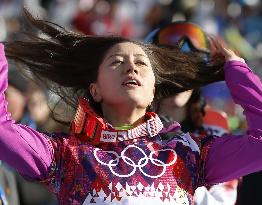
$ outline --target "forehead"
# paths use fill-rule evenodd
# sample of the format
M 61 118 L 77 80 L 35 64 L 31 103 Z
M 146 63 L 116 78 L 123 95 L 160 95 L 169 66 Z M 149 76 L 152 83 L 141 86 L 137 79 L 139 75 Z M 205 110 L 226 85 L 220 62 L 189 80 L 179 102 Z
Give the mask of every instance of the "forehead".
M 109 56 L 118 54 L 123 55 L 142 55 L 148 58 L 146 54 L 143 49 L 139 45 L 129 42 L 122 42 L 124 43 L 119 43 L 115 45 L 111 48 L 110 48 L 106 54 L 105 58 L 109 57 Z

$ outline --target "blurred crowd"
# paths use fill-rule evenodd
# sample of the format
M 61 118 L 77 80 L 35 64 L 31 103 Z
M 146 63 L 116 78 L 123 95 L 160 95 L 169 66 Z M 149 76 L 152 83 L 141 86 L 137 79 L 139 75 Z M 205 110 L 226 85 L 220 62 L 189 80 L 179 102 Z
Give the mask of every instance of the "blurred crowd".
M 260 76 L 262 76 L 262 4 L 260 0 L 156 0 L 0 0 L 0 41 L 19 39 L 22 31 L 26 32 L 30 29 L 23 14 L 23 6 L 27 8 L 34 14 L 39 17 L 58 24 L 70 29 L 74 30 L 87 34 L 107 35 L 116 34 L 141 40 L 152 30 L 159 27 L 175 21 L 182 21 L 187 20 L 196 23 L 202 27 L 204 31 L 214 36 L 218 36 L 225 41 L 227 45 L 237 51 Z M 67 131 L 63 126 L 55 122 L 51 116 L 49 106 L 46 102 L 52 102 L 53 94 L 47 92 L 33 82 L 26 80 L 21 74 L 17 72 L 17 65 L 10 64 L 9 81 L 9 87 L 6 94 L 9 105 L 9 110 L 16 121 L 25 124 L 43 132 L 58 131 Z M 231 130 L 235 133 L 244 133 L 246 126 L 242 113 L 242 109 L 234 104 L 226 87 L 224 82 L 219 82 L 201 89 L 207 103 L 211 106 L 224 111 L 228 116 L 228 122 Z M 45 205 L 57 204 L 54 197 L 41 187 L 35 184 L 28 183 L 19 177 L 17 188 L 19 191 L 20 204 L 32 205 L 30 204 Z

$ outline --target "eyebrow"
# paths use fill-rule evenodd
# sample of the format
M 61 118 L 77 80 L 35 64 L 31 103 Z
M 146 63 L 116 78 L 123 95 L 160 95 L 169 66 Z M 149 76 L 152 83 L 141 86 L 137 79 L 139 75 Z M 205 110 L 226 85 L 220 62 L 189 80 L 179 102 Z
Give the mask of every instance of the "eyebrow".
M 139 56 L 146 57 L 146 58 L 148 57 L 143 54 L 134 54 L 134 56 Z
M 108 59 L 115 56 L 125 56 L 125 54 L 117 53 L 112 55 L 111 55 L 106 59 Z M 134 54 L 135 57 L 140 56 L 148 58 L 147 57 L 147 56 L 143 54 Z

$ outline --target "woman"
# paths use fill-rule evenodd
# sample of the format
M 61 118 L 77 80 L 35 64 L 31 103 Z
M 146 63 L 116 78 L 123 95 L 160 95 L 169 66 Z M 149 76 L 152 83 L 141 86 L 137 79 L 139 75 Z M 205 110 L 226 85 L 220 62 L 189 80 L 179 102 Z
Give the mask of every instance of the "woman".
M 0 159 L 5 161 L 15 168 L 24 176 L 30 179 L 43 181 L 57 196 L 60 204 L 87 204 L 91 203 L 104 204 L 193 204 L 193 192 L 198 186 L 221 182 L 262 169 L 261 142 L 261 109 L 261 82 L 240 58 L 231 51 L 215 44 L 219 54 L 224 56 L 226 62 L 224 66 L 225 78 L 236 102 L 243 106 L 249 125 L 249 134 L 240 137 L 230 136 L 219 138 L 211 136 L 194 140 L 189 135 L 177 132 L 179 125 L 174 124 L 164 128 L 156 113 L 145 112 L 154 99 L 153 98 L 192 88 L 223 79 L 223 62 L 220 57 L 210 63 L 202 62 L 197 53 L 182 54 L 178 47 L 164 48 L 143 44 L 119 37 L 102 37 L 77 35 L 51 23 L 33 19 L 27 12 L 30 21 L 49 38 L 32 37 L 33 41 L 6 43 L 6 56 L 23 63 L 37 78 L 55 83 L 52 89 L 58 88 L 57 92 L 64 91 L 62 96 L 68 104 L 76 98 L 83 97 L 87 99 L 80 98 L 77 113 L 71 125 L 71 133 L 67 135 L 57 134 L 43 134 L 25 126 L 15 124 L 6 111 L 6 104 L 3 94 L 7 86 L 7 65 L 2 44 L 0 55 L 0 86 L 1 90 L 0 111 Z

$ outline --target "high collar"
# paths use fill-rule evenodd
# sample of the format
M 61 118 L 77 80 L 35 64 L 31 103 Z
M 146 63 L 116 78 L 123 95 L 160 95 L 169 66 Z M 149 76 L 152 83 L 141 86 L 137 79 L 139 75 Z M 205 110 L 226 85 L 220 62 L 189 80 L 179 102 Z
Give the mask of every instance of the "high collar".
M 118 141 L 133 140 L 137 138 L 148 137 L 153 137 L 157 135 L 162 129 L 163 125 L 160 119 L 156 113 L 152 112 L 146 112 L 145 117 L 146 121 L 143 123 L 131 129 L 125 130 L 116 130 L 100 116 L 95 113 L 91 107 L 86 99 L 80 97 L 78 108 L 74 119 L 71 125 L 71 132 L 81 140 L 86 141 L 92 144 L 96 145 L 102 143 L 113 143 Z

